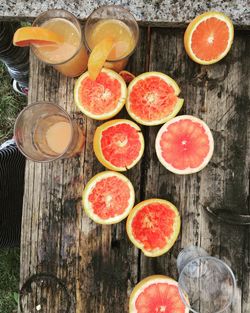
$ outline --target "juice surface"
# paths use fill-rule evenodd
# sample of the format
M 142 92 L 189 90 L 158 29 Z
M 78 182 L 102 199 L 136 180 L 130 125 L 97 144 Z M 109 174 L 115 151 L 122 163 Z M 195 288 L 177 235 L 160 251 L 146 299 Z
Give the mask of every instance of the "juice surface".
M 69 123 L 67 122 L 62 121 L 54 124 L 49 127 L 46 133 L 46 140 L 49 148 L 56 153 L 59 154 L 63 153 L 68 146 L 70 142 L 71 138 L 71 127 Z
M 107 60 L 113 60 L 120 59 L 127 56 L 131 53 L 135 46 L 135 39 L 130 29 L 124 22 L 114 19 L 108 19 L 104 20 L 99 20 L 87 33 L 87 41 L 90 48 L 92 50 L 96 44 L 97 44 L 106 37 L 112 37 L 114 41 L 114 46 L 109 55 Z
M 59 34 L 64 38 L 64 42 L 59 44 L 53 44 L 44 46 L 44 45 L 35 45 L 37 56 L 45 62 L 54 64 L 63 62 L 67 60 L 73 56 L 79 48 L 81 37 L 80 39 L 80 34 L 76 27 L 69 21 L 65 19 L 61 18 L 54 18 L 47 21 L 40 26 L 55 32 Z

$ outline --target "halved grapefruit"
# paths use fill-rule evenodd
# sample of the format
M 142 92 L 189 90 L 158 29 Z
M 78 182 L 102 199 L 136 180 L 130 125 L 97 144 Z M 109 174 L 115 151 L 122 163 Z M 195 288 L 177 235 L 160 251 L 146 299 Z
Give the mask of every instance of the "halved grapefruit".
M 184 305 L 181 299 L 178 289 L 178 283 L 173 279 L 163 275 L 153 275 L 143 279 L 137 284 L 133 290 L 130 296 L 129 303 L 129 313 L 156 313 L 154 312 L 163 313 L 188 313 L 189 309 Z
M 135 195 L 133 186 L 129 179 L 125 176 L 119 173 L 110 171 L 104 171 L 92 177 L 85 187 L 82 198 L 83 204 L 84 209 L 86 213 L 91 219 L 97 223 L 104 224 L 112 224 L 120 222 L 122 219 L 126 218 L 132 208 L 134 204 Z
M 85 115 L 91 118 L 99 120 L 103 120 L 108 119 L 114 116 L 121 110 L 125 103 L 127 94 L 127 88 L 125 83 L 121 76 L 115 72 L 111 70 L 107 69 L 102 69 L 101 72 L 95 80 L 90 79 L 89 73 L 85 72 L 84 74 L 79 77 L 75 84 L 74 93 L 74 99 L 77 106 Z
M 130 72 L 126 71 L 127 70 L 123 70 L 119 72 L 119 75 L 122 76 L 122 77 L 126 83 L 127 84 L 129 84 L 135 77 L 135 75 Z
M 144 139 L 140 129 L 138 125 L 133 122 L 129 120 L 123 119 L 119 119 L 115 120 L 112 120 L 103 124 L 96 129 L 93 142 L 94 147 L 94 151 L 97 158 L 103 165 L 109 169 L 117 171 L 125 171 L 133 167 L 141 158 L 143 154 L 144 148 Z
M 159 160 L 162 164 L 165 167 L 170 171 L 177 174 L 189 174 L 197 172 L 204 168 L 208 163 L 213 155 L 214 145 L 213 137 L 209 128 L 201 119 L 188 115 L 183 115 L 174 118 L 162 126 L 157 135 L 155 145 L 157 155 Z
M 184 37 L 184 45 L 187 53 L 192 60 L 200 64 L 212 64 L 217 62 L 223 58 L 229 51 L 233 42 L 234 32 L 234 28 L 232 23 L 230 19 L 225 15 L 223 13 L 210 11 L 212 12 L 207 12 L 196 17 L 188 26 L 185 32 Z
M 184 100 L 179 98 L 178 97 L 180 90 L 177 84 L 173 79 L 161 72 L 146 72 L 134 78 L 128 87 L 128 95 L 126 104 L 126 108 L 130 116 L 136 121 L 141 124 L 149 126 L 162 124 L 174 117 L 182 107 Z
M 159 256 L 167 252 L 174 244 L 178 236 L 180 229 L 180 216 L 176 207 L 168 201 L 161 199 L 149 199 L 141 202 L 134 207 L 127 218 L 126 228 L 128 236 L 134 245 L 141 250 L 146 256 L 153 257 Z
M 55 44 L 59 44 L 63 42 L 64 38 L 60 35 L 48 29 L 41 27 L 36 27 L 28 26 L 26 27 L 22 27 L 18 29 L 17 30 L 14 35 L 13 40 L 13 44 L 16 46 L 25 47 L 23 46 L 28 46 L 32 44 L 42 45 Z

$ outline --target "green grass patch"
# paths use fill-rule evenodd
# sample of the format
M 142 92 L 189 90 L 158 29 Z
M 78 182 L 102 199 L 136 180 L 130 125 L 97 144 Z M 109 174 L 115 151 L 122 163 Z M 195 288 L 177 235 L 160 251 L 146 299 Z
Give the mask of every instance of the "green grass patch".
M 12 89 L 11 80 L 10 76 L 3 63 L 0 62 L 0 77 L 1 81 L 0 88 L 0 143 L 3 143 L 6 139 L 11 139 L 13 135 L 13 131 L 15 120 L 19 112 L 26 106 L 27 102 L 27 97 L 22 96 L 18 94 Z
M 19 286 L 19 277 L 20 255 L 20 250 L 17 248 L 13 249 L 0 249 L 0 312 L 5 313 L 14 313 L 17 308 L 17 302 Z

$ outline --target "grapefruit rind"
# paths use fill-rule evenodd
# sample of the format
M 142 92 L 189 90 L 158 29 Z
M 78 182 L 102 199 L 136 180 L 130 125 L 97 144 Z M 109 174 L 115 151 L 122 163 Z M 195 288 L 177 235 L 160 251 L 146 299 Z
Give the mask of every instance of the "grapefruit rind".
M 128 216 L 128 215 L 134 204 L 135 199 L 135 195 L 134 188 L 130 180 L 125 176 L 123 174 L 111 171 L 103 171 L 94 176 L 89 180 L 84 189 L 82 196 L 82 201 L 83 207 L 88 217 L 98 224 L 114 224 L 119 222 Z M 128 186 L 130 190 L 130 199 L 129 204 L 124 213 L 118 216 L 110 218 L 106 220 L 105 219 L 101 219 L 98 215 L 94 213 L 90 206 L 90 204 L 88 200 L 88 197 L 93 188 L 96 184 L 98 182 L 105 178 L 109 177 L 113 177 L 111 176 L 115 176 L 127 183 Z
M 183 105 L 185 99 L 179 98 L 178 99 L 173 110 L 170 114 L 163 118 L 158 120 L 150 121 L 146 121 L 140 118 L 135 114 L 131 111 L 130 106 L 129 96 L 135 84 L 139 81 L 143 79 L 145 79 L 149 77 L 156 76 L 161 78 L 169 85 L 173 87 L 175 95 L 177 96 L 179 95 L 181 90 L 180 89 L 178 85 L 172 78 L 167 75 L 163 73 L 154 71 L 155 72 L 146 72 L 136 77 L 129 83 L 128 88 L 128 92 L 126 104 L 126 108 L 128 113 L 132 119 L 141 124 L 146 126 L 150 126 L 159 125 L 164 123 L 176 116 L 181 109 Z
M 119 100 L 115 109 L 110 112 L 100 115 L 94 114 L 86 109 L 87 108 L 84 108 L 79 97 L 79 93 L 78 91 L 81 85 L 81 83 L 85 78 L 89 77 L 89 75 L 88 71 L 81 75 L 77 80 L 75 84 L 74 91 L 74 100 L 79 110 L 87 116 L 93 119 L 100 120 L 104 120 L 109 119 L 113 117 L 120 112 L 124 105 L 127 97 L 127 89 L 126 84 L 122 77 L 112 70 L 103 68 L 101 71 L 107 74 L 117 80 L 118 80 L 121 86 L 121 96 Z
M 157 257 L 162 255 L 168 251 L 170 250 L 170 249 L 174 244 L 179 235 L 181 222 L 179 213 L 176 207 L 170 202 L 163 199 L 153 198 L 151 199 L 145 200 L 139 203 L 133 208 L 129 214 L 126 224 L 126 228 L 128 236 L 131 241 L 137 248 L 141 249 L 145 256 L 152 257 Z M 144 249 L 144 245 L 134 238 L 133 234 L 132 233 L 132 223 L 133 219 L 140 209 L 146 205 L 150 204 L 152 203 L 160 203 L 168 205 L 175 212 L 176 216 L 175 221 L 173 226 L 173 230 L 174 230 L 171 238 L 168 238 L 168 243 L 163 249 L 159 249 L 152 251 L 148 251 Z
M 234 27 L 232 21 L 224 14 L 220 12 L 212 11 L 208 12 L 206 12 L 198 16 L 194 19 L 191 21 L 186 30 L 184 36 L 184 43 L 185 49 L 190 58 L 195 62 L 204 65 L 208 65 L 213 64 L 219 61 L 226 56 L 226 55 L 229 51 L 232 45 L 234 36 Z M 193 33 L 199 24 L 207 19 L 211 18 L 214 17 L 226 23 L 228 27 L 229 34 L 229 38 L 227 47 L 224 51 L 218 58 L 210 60 L 211 61 L 202 60 L 195 55 L 191 47 L 191 42 Z
M 160 129 L 156 137 L 155 146 L 157 156 L 162 165 L 167 169 L 172 172 L 176 174 L 184 175 L 187 174 L 192 174 L 198 172 L 204 168 L 209 162 L 213 154 L 214 148 L 214 142 L 212 134 L 209 128 L 205 122 L 198 118 L 190 115 L 180 115 L 182 116 L 178 116 L 164 124 Z M 208 137 L 209 141 L 209 148 L 210 146 L 209 152 L 207 156 L 198 168 L 187 168 L 183 170 L 180 170 L 175 168 L 170 164 L 164 160 L 161 153 L 160 140 L 167 127 L 173 123 L 175 123 L 184 119 L 189 119 L 202 125 Z
M 129 302 L 129 313 L 139 313 L 136 307 L 136 301 L 140 294 L 149 286 L 155 284 L 162 283 L 166 283 L 170 285 L 174 285 L 174 286 L 178 287 L 178 282 L 171 278 L 167 276 L 161 275 L 154 275 L 146 277 L 142 280 L 135 286 L 130 295 Z M 188 313 L 189 309 L 185 306 L 185 311 L 182 313 Z M 180 301 L 182 301 L 181 299 L 180 297 Z M 187 303 L 189 302 L 187 299 Z
M 101 164 L 107 168 L 114 171 L 125 171 L 133 167 L 141 158 L 143 154 L 144 150 L 144 138 L 140 128 L 138 125 L 131 121 L 126 119 L 115 119 L 117 120 L 113 120 L 106 122 L 98 127 L 97 128 L 94 135 L 93 144 L 94 151 L 97 158 Z M 116 167 L 105 158 L 102 152 L 101 143 L 102 132 L 112 126 L 120 124 L 124 124 L 122 123 L 127 123 L 133 127 L 138 131 L 139 139 L 141 143 L 141 149 L 138 155 L 138 156 L 130 166 L 126 167 Z
M 25 47 L 23 46 L 28 46 L 34 43 L 42 45 L 57 44 L 59 44 L 63 42 L 63 37 L 60 35 L 48 29 L 41 27 L 26 26 L 18 29 L 16 31 L 13 38 L 13 44 L 16 46 Z

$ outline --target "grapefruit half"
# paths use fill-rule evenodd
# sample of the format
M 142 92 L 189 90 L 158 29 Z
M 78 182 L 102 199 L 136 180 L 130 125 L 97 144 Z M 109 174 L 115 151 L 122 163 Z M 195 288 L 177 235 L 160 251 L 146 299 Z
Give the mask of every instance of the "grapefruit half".
M 144 139 L 141 130 L 138 125 L 133 122 L 129 120 L 123 119 L 119 119 L 115 120 L 112 120 L 103 124 L 97 128 L 94 135 L 94 139 L 93 143 L 94 147 L 94 151 L 97 158 L 103 165 L 109 169 L 117 171 L 125 171 L 133 167 L 141 158 L 143 154 L 144 148 Z
M 129 313 L 151 313 L 155 312 L 164 313 L 188 313 L 189 311 L 187 307 L 183 303 L 179 294 L 178 287 L 178 283 L 173 279 L 163 275 L 153 275 L 144 279 L 137 284 L 133 290 L 130 296 L 129 303 Z
M 170 171 L 177 174 L 189 174 L 197 172 L 204 168 L 208 163 L 212 156 L 214 148 L 214 141 L 210 130 L 206 123 L 196 117 L 188 115 L 183 115 L 174 118 L 163 125 L 157 134 L 155 146 L 158 158 L 162 165 Z
M 177 97 L 179 96 L 180 90 L 177 84 L 173 79 L 161 72 L 147 72 L 138 76 L 132 80 L 128 87 L 128 95 L 126 103 L 126 108 L 130 116 L 136 121 L 141 124 L 149 126 L 162 124 L 174 117 L 180 110 L 183 104 L 184 100 Z
M 99 120 L 103 120 L 108 119 L 114 116 L 121 110 L 125 103 L 127 94 L 127 89 L 126 84 L 120 75 L 113 71 L 108 69 L 102 69 L 100 74 L 97 76 L 96 80 L 92 80 L 89 75 L 89 72 L 85 72 L 84 74 L 79 77 L 75 84 L 74 93 L 74 99 L 77 106 L 85 115 L 91 118 Z
M 157 257 L 167 252 L 174 244 L 178 236 L 180 229 L 180 216 L 176 207 L 168 201 L 161 199 L 149 199 L 141 202 L 134 207 L 130 213 L 127 220 L 126 227 L 127 233 L 129 238 L 136 247 L 142 250 L 145 255 L 151 257 Z
M 132 208 L 134 204 L 135 195 L 133 186 L 129 179 L 125 176 L 119 173 L 110 171 L 104 171 L 92 177 L 85 187 L 82 198 L 83 204 L 84 209 L 86 213 L 91 219 L 97 223 L 104 224 L 112 224 L 120 222 L 122 219 L 126 218 Z
M 232 23 L 230 19 L 225 15 L 223 13 L 210 11 L 212 12 L 207 12 L 196 17 L 188 26 L 185 32 L 184 37 L 184 45 L 187 53 L 192 60 L 200 64 L 212 64 L 217 62 L 223 58 L 229 51 L 233 42 L 234 32 L 234 28 Z

